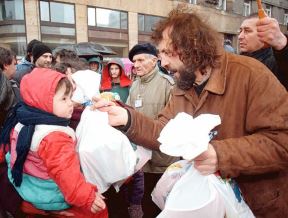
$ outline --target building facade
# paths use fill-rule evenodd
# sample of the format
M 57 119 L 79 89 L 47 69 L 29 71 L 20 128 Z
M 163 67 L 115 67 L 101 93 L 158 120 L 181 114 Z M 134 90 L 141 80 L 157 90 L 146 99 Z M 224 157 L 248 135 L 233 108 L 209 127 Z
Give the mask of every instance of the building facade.
M 122 57 L 127 57 L 129 49 L 139 42 L 145 42 L 149 41 L 154 24 L 168 14 L 170 10 L 180 3 L 186 4 L 197 12 L 219 32 L 222 34 L 224 39 L 230 39 L 234 47 L 237 47 L 237 36 L 239 27 L 244 17 L 252 13 L 257 12 L 257 6 L 256 1 L 248 0 L 181 0 L 177 1 L 173 0 L 97 0 L 52 0 L 4 0 L 0 2 L 0 46 L 11 48 L 17 55 L 24 56 L 27 42 L 33 39 L 37 39 L 42 41 L 52 48 L 62 44 L 71 44 L 90 41 L 102 44 L 109 47 Z M 267 14 L 277 19 L 281 25 L 282 30 L 286 33 L 287 29 L 288 13 L 288 0 L 263 0 L 263 5 Z

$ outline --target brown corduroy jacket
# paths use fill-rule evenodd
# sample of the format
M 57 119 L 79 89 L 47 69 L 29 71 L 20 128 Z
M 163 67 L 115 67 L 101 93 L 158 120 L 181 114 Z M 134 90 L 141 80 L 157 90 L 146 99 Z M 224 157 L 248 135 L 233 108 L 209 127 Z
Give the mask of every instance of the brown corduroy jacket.
M 276 78 L 263 64 L 252 58 L 226 53 L 221 57 L 221 66 L 213 71 L 208 82 L 200 96 L 196 94 L 193 88 L 185 92 L 177 88 L 173 89 L 171 100 L 158 116 L 158 120 L 151 120 L 129 108 L 131 116 L 131 125 L 126 134 L 135 143 L 148 146 L 153 149 L 158 149 L 159 144 L 157 139 L 161 130 L 166 123 L 180 112 L 185 112 L 195 117 L 204 113 L 219 114 L 223 123 L 215 129 L 219 133 L 211 142 L 215 149 L 218 157 L 218 165 L 222 177 L 229 177 L 236 178 L 244 197 L 254 213 L 258 217 L 288 217 L 288 95 L 285 89 Z

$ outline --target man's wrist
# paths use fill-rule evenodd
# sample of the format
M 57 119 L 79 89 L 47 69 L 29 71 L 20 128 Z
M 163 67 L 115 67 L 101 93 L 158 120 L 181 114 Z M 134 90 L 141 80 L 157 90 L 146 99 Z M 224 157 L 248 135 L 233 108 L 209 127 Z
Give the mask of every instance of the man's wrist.
M 131 125 L 131 115 L 128 109 L 126 109 L 127 115 L 127 121 L 126 125 L 116 126 L 114 127 L 117 129 L 121 131 L 122 132 L 126 133 L 130 127 Z
M 287 46 L 287 38 L 283 33 L 281 38 L 282 39 L 280 39 L 278 44 L 276 44 L 278 45 L 274 47 L 274 50 L 279 51 L 283 49 Z

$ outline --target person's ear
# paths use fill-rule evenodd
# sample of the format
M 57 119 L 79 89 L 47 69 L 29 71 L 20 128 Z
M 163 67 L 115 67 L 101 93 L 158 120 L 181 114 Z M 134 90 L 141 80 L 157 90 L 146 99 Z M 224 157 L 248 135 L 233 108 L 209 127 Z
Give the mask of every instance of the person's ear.
M 2 70 L 6 71 L 8 69 L 9 65 L 8 64 L 4 64 L 3 67 L 4 69 Z
M 153 57 L 152 59 L 151 57 L 151 60 L 153 64 L 154 65 L 158 64 L 157 63 L 158 58 L 157 57 Z

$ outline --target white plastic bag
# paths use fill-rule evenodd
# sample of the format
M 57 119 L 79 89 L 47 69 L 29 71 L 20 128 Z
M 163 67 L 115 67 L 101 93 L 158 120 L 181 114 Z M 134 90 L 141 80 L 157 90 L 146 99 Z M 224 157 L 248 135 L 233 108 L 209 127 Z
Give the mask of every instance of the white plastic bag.
M 217 176 L 213 175 L 212 174 L 209 178 L 210 183 L 214 186 L 222 198 L 225 206 L 226 214 L 226 218 L 254 218 L 253 212 L 251 210 L 242 197 L 242 196 L 239 189 L 239 193 L 238 198 L 236 196 L 231 185 L 231 179 L 227 180 L 227 179 L 224 180 Z M 232 184 L 236 185 L 238 184 L 234 183 Z
M 135 172 L 136 172 L 142 168 L 152 157 L 152 150 L 145 148 L 141 146 L 137 145 L 136 152 L 135 150 L 137 158 L 137 163 L 135 168 Z
M 175 169 L 175 171 L 179 171 L 182 176 L 180 179 L 168 178 L 176 174 L 168 174 L 170 166 L 165 172 L 157 184 L 152 194 L 156 204 L 162 209 L 165 202 L 164 211 L 157 217 L 179 217 L 183 218 L 202 217 L 223 217 L 223 210 L 226 218 L 254 218 L 253 213 L 243 199 L 239 202 L 236 197 L 230 184 L 225 182 L 214 175 L 203 176 L 187 161 L 181 161 L 181 169 Z M 160 149 L 163 153 L 173 156 L 181 156 L 185 159 L 189 160 L 193 159 L 203 152 L 207 150 L 208 144 L 210 140 L 209 133 L 213 128 L 221 123 L 220 117 L 216 115 L 206 114 L 201 115 L 195 118 L 185 113 L 180 113 L 164 127 L 158 139 L 161 142 Z M 183 168 L 186 172 L 183 175 Z
M 146 162 L 152 158 L 152 151 L 141 146 L 136 145 L 132 143 L 131 143 L 133 148 L 134 148 L 135 153 L 137 158 L 136 164 L 134 172 L 135 173 L 141 169 L 146 163 Z M 121 186 L 123 185 L 126 180 L 123 180 L 113 184 L 114 187 L 117 193 L 119 191 Z
M 202 175 L 194 168 L 192 164 L 185 160 L 181 160 L 171 165 L 165 172 L 157 184 L 152 194 L 153 201 L 163 210 L 158 217 L 176 217 L 187 218 L 200 217 L 223 218 L 225 213 L 224 203 L 215 188 L 210 183 L 208 177 Z M 165 203 L 164 210 L 163 207 L 163 203 Z
M 186 172 L 187 170 L 190 166 L 190 164 L 188 164 L 186 160 L 180 160 L 170 165 L 166 170 L 157 183 L 151 195 L 152 197 L 153 202 L 162 210 L 164 209 L 166 200 L 174 185 Z
M 207 204 L 204 208 L 192 211 L 179 211 L 166 209 L 161 212 L 157 217 L 158 218 L 223 218 L 225 217 L 225 213 L 220 195 L 216 192 L 215 200 Z M 218 204 L 214 202 L 218 202 L 220 204 Z
M 87 107 L 82 114 L 80 122 L 76 129 L 77 147 L 79 154 L 81 167 L 86 180 L 96 185 L 101 193 L 105 192 L 112 184 L 125 179 L 132 175 L 135 170 L 137 157 L 128 139 L 125 135 L 108 124 L 108 117 L 107 113 L 98 111 L 91 111 L 89 107 Z

